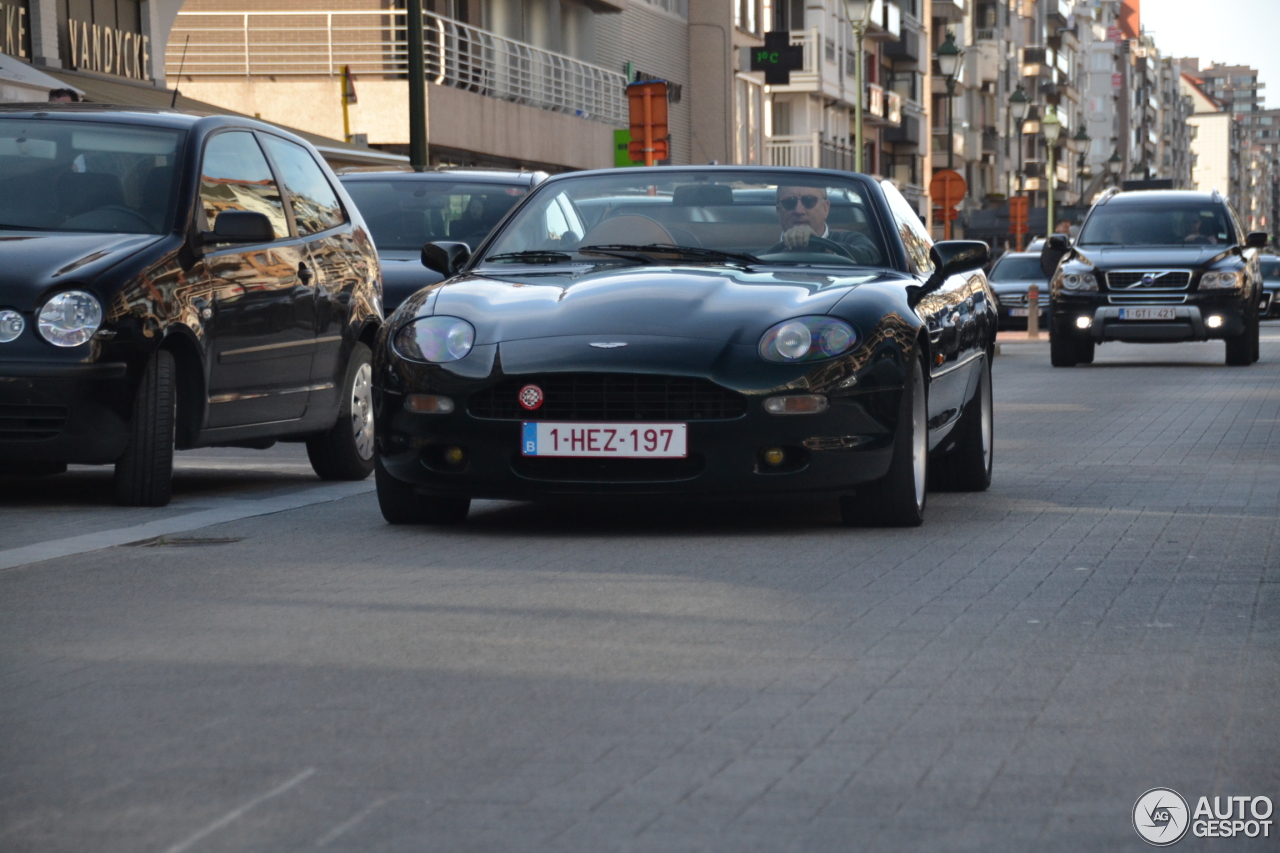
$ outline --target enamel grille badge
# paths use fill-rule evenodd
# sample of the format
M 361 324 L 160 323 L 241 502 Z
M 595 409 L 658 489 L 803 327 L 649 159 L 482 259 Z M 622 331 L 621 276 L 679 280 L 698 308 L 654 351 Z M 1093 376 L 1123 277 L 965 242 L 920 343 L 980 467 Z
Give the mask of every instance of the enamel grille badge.
M 520 404 L 525 410 L 532 411 L 540 408 L 544 400 L 543 390 L 537 385 L 530 384 L 521 388 L 518 394 L 518 400 Z

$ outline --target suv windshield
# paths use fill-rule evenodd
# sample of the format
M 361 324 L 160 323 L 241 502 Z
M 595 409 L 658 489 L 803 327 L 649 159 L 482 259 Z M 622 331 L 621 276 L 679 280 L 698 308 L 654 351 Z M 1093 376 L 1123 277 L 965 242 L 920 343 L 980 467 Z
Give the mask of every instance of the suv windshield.
M 182 131 L 108 123 L 21 118 L 0 118 L 0 229 L 159 234 L 171 230 L 174 182 L 177 153 L 186 134 Z
M 461 241 L 475 248 L 501 219 L 529 190 L 524 184 L 474 183 L 429 179 L 406 175 L 400 178 L 347 180 L 344 185 L 364 217 L 376 245 L 381 250 L 420 250 L 425 243 L 437 241 Z
M 886 266 L 889 256 L 873 209 L 860 182 L 827 174 L 808 175 L 765 171 L 654 171 L 638 169 L 631 175 L 575 175 L 546 184 L 497 236 L 483 259 L 489 263 L 597 263 L 640 262 L 749 263 L 761 258 L 773 264 Z M 782 244 L 782 232 L 806 225 L 822 240 L 788 250 Z
M 1041 281 L 1047 280 L 1040 267 L 1040 263 L 1038 257 L 1007 257 L 999 262 L 992 272 L 990 278 L 992 282 L 1036 280 Z
M 1079 246 L 1100 245 L 1142 246 L 1147 245 L 1229 245 L 1235 242 L 1233 230 L 1226 209 L 1220 204 L 1206 202 L 1202 204 L 1103 204 L 1093 210 L 1084 226 L 1077 242 Z

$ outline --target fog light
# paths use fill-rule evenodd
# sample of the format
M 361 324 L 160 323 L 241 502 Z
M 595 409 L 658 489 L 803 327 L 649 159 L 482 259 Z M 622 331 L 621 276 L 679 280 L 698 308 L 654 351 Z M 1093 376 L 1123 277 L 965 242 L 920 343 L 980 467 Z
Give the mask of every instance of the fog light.
M 443 458 L 446 463 L 455 466 L 461 465 L 465 459 L 465 452 L 461 447 L 455 446 L 451 446 L 446 448 L 443 454 Z
M 782 464 L 785 459 L 785 452 L 780 448 L 772 447 L 764 450 L 762 454 L 763 460 L 769 465 L 775 467 Z
M 776 415 L 801 414 L 815 414 L 825 412 L 828 407 L 828 399 L 822 395 L 789 395 L 767 398 L 763 405 L 766 412 Z
M 1215 329 L 1220 328 L 1223 324 L 1223 318 L 1218 315 L 1210 315 L 1206 321 L 1206 325 L 1210 328 Z
M 424 414 L 446 414 L 451 413 L 455 410 L 454 402 L 450 398 L 441 396 L 420 394 L 411 394 L 406 397 L 404 407 L 408 412 Z
M 1087 316 L 1079 316 L 1076 320 L 1076 326 L 1080 329 L 1088 329 L 1091 325 L 1091 318 Z

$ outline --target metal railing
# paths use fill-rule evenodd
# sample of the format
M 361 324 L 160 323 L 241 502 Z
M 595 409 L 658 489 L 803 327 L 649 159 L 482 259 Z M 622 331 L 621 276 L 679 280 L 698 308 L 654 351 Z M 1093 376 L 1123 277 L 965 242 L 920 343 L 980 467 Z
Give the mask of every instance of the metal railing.
M 353 74 L 397 78 L 407 74 L 407 34 L 404 10 L 371 11 L 205 12 L 180 12 L 173 29 L 166 58 L 166 73 L 195 79 L 272 76 L 336 76 L 347 65 Z M 575 115 L 621 127 L 629 123 L 624 75 L 435 14 L 425 13 L 424 31 L 427 77 L 430 82 L 522 104 Z
M 781 136 L 773 136 L 765 140 L 766 163 L 771 166 L 800 167 L 814 167 L 818 165 L 818 154 L 820 150 L 819 134 L 815 132 L 810 134 Z

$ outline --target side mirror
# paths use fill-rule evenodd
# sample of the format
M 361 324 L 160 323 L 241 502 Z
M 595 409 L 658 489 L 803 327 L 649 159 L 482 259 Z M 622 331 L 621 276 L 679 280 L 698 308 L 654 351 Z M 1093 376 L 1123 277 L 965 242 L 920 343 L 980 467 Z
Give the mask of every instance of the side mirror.
M 468 244 L 461 242 L 435 242 L 425 244 L 421 251 L 421 261 L 424 266 L 439 273 L 447 278 L 456 274 L 467 262 L 470 258 L 470 250 Z
M 1071 240 L 1064 234 L 1052 234 L 1046 241 L 1040 256 L 1040 268 L 1046 278 L 1051 279 L 1056 272 L 1062 258 L 1071 251 Z
M 935 270 L 924 285 L 913 289 L 912 305 L 923 296 L 941 287 L 949 277 L 981 268 L 990 263 L 990 247 L 983 241 L 971 241 L 954 240 L 937 242 L 930 248 L 930 258 Z
M 235 244 L 248 244 L 272 242 L 275 238 L 275 232 L 270 219 L 262 213 L 249 211 L 227 210 L 219 213 L 216 217 L 214 231 L 200 233 L 199 238 L 200 245 L 209 245 L 222 243 Z
M 1264 249 L 1268 245 L 1270 238 L 1269 232 L 1256 231 L 1248 233 L 1246 240 L 1246 248 Z

